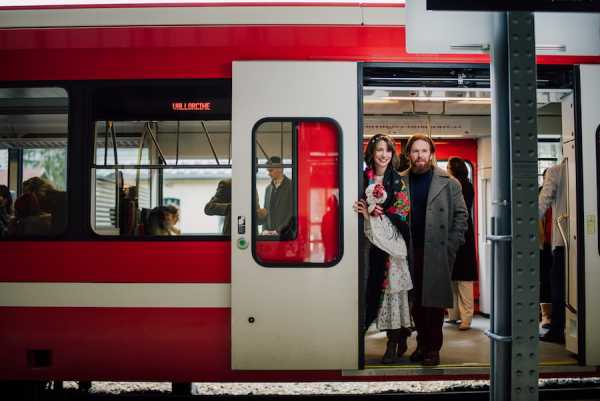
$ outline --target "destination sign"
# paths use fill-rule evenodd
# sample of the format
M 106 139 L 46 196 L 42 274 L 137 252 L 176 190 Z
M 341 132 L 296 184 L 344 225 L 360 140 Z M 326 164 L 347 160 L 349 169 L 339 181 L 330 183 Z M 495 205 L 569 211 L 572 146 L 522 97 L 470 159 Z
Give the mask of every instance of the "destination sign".
M 488 0 L 484 1 L 480 0 L 426 0 L 428 10 L 437 11 L 513 11 L 568 12 L 600 12 L 600 0 L 496 0 Z

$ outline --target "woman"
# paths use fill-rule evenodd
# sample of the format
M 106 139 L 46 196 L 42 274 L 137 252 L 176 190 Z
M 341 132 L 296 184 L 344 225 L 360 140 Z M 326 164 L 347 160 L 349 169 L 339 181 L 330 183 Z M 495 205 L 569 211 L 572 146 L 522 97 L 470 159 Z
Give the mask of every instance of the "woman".
M 166 206 L 159 206 L 155 208 L 150 212 L 148 233 L 151 235 L 163 236 L 178 235 L 181 233 L 179 229 L 175 227 L 179 220 L 179 211 L 175 206 L 170 205 Z
M 462 188 L 462 192 L 468 211 L 467 231 L 465 234 L 465 243 L 458 249 L 452 275 L 452 282 L 454 301 L 454 307 L 448 311 L 450 322 L 456 323 L 460 322 L 459 330 L 466 330 L 470 329 L 474 311 L 473 287 L 473 283 L 477 278 L 477 264 L 475 256 L 475 244 L 473 222 L 471 213 L 474 199 L 474 191 L 473 186 L 468 178 L 468 171 L 467 166 L 464 160 L 458 157 L 453 157 L 448 160 L 447 169 L 448 173 L 459 181 Z
M 398 164 L 394 142 L 389 136 L 378 134 L 369 141 L 365 154 L 365 161 L 368 167 L 365 172 L 366 198 L 358 201 L 354 204 L 355 211 L 363 215 L 365 222 L 364 227 L 366 236 L 373 245 L 369 251 L 369 273 L 367 281 L 365 330 L 376 320 L 378 329 L 386 331 L 388 340 L 385 352 L 382 363 L 392 363 L 396 358 L 400 358 L 407 350 L 407 338 L 411 333 L 410 328 L 411 324 L 408 301 L 408 291 L 412 286 L 406 258 L 407 254 L 408 223 L 407 219 L 409 207 L 408 195 L 395 168 Z
M 16 199 L 14 206 L 15 214 L 15 218 L 11 220 L 8 232 L 9 236 L 21 237 L 34 236 L 49 236 L 51 227 L 51 215 L 42 211 L 41 207 L 36 195 L 31 192 L 26 192 Z
M 6 185 L 0 185 L 0 238 L 7 236 L 9 224 L 12 217 L 12 196 L 9 189 Z

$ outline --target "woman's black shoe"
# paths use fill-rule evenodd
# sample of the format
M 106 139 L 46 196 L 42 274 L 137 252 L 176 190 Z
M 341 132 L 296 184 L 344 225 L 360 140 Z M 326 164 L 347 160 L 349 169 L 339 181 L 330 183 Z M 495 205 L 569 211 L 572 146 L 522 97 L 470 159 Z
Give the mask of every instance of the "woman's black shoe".
M 410 361 L 413 362 L 419 362 L 423 361 L 424 356 L 422 351 L 420 349 L 416 349 L 410 356 Z
M 382 363 L 385 364 L 390 364 L 394 362 L 395 357 L 398 344 L 397 342 L 392 341 L 388 340 L 386 348 L 386 350 L 382 359 Z

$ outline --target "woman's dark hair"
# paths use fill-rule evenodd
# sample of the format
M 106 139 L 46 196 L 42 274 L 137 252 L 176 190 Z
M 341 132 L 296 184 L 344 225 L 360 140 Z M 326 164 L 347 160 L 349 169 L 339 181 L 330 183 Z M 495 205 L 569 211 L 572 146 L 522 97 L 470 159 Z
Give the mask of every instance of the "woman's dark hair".
M 380 141 L 384 141 L 386 143 L 388 151 L 391 151 L 392 157 L 390 164 L 393 168 L 397 170 L 400 165 L 400 161 L 396 152 L 394 140 L 390 136 L 383 134 L 376 134 L 368 141 L 367 147 L 365 151 L 364 158 L 365 162 L 369 168 L 374 168 L 374 157 L 375 149 L 377 145 Z
M 463 158 L 457 157 L 451 157 L 448 161 L 448 167 L 453 177 L 457 178 L 461 182 L 468 182 L 468 169 L 466 163 Z
M 2 196 L 5 200 L 6 204 L 5 209 L 6 207 L 6 211 L 9 215 L 12 214 L 12 204 L 13 202 L 11 193 L 9 189 L 6 185 L 0 185 L 0 196 Z
M 26 192 L 16 199 L 15 204 L 15 212 L 16 218 L 20 219 L 32 216 L 36 216 L 40 214 L 41 210 L 39 202 L 37 196 L 32 192 Z
M 147 231 L 151 235 L 165 235 L 168 231 L 169 228 L 166 224 L 166 213 L 178 215 L 178 208 L 172 205 L 162 205 L 164 206 L 159 206 L 152 209 L 149 215 L 149 226 Z

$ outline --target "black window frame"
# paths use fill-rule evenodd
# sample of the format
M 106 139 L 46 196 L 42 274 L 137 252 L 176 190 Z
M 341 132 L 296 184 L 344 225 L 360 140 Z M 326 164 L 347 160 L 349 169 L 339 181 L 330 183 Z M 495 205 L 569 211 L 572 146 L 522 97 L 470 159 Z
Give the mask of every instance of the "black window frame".
M 344 192 L 343 183 L 343 132 L 341 126 L 335 119 L 328 117 L 265 117 L 258 120 L 254 125 L 252 129 L 251 167 L 252 171 L 251 191 L 256 192 L 256 172 L 258 167 L 256 155 L 256 136 L 258 128 L 264 123 L 275 122 L 292 122 L 292 164 L 293 186 L 293 215 L 296 220 L 297 225 L 298 214 L 297 207 L 298 202 L 297 145 L 297 128 L 300 122 L 323 122 L 331 124 L 336 128 L 337 136 L 338 164 L 337 172 L 338 176 L 339 195 L 338 199 L 340 207 L 338 230 L 338 247 L 339 251 L 337 257 L 333 261 L 326 263 L 303 262 L 302 264 L 297 263 L 277 262 L 263 262 L 257 257 L 256 248 L 258 224 L 255 224 L 256 218 L 256 198 L 253 194 L 251 201 L 251 226 L 252 233 L 251 250 L 254 261 L 260 266 L 266 268 L 329 268 L 335 266 L 343 259 L 344 253 L 344 240 L 343 236 L 344 230 L 343 197 Z M 261 236 L 261 242 L 266 241 L 287 242 L 281 241 L 275 236 L 270 238 Z
M 226 120 L 232 122 L 231 114 L 232 80 L 225 78 L 208 78 L 206 79 L 182 80 L 139 80 L 95 82 L 86 87 L 89 91 L 86 98 L 90 102 L 84 132 L 87 139 L 86 146 L 86 154 L 87 160 L 84 167 L 86 176 L 86 193 L 85 197 L 86 207 L 85 229 L 87 237 L 92 240 L 104 241 L 139 242 L 158 242 L 162 241 L 189 242 L 222 242 L 231 240 L 231 235 L 220 233 L 214 233 L 184 234 L 171 236 L 137 235 L 124 236 L 118 235 L 102 235 L 94 231 L 91 219 L 92 204 L 91 204 L 92 178 L 91 174 L 94 167 L 95 151 L 95 132 L 96 122 L 106 120 L 106 111 L 102 109 L 98 111 L 96 94 L 102 91 L 119 90 L 136 92 L 140 88 L 154 92 L 164 91 L 174 93 L 183 88 L 188 89 L 192 87 L 202 89 L 206 86 L 214 90 L 226 100 L 220 99 L 222 104 L 225 109 L 212 115 L 213 118 L 180 118 L 179 121 L 191 121 Z M 110 121 L 131 121 L 137 119 L 152 121 L 151 114 L 135 114 L 129 115 L 123 113 Z M 217 168 L 232 169 L 231 159 L 228 164 L 218 166 L 197 166 L 181 165 L 176 168 L 192 168 L 196 169 L 209 168 Z M 124 168 L 128 169 L 147 168 L 148 166 L 125 165 Z M 175 114 L 171 116 L 160 116 L 162 120 L 178 120 Z M 176 166 L 165 166 L 170 170 Z
M 66 114 L 66 118 L 67 126 L 65 136 L 66 140 L 65 179 L 65 204 L 64 225 L 59 232 L 47 236 L 39 235 L 30 235 L 22 237 L 11 237 L 0 239 L 0 243 L 33 241 L 34 242 L 54 242 L 67 241 L 73 238 L 72 227 L 72 212 L 70 206 L 76 204 L 71 198 L 74 196 L 72 176 L 77 174 L 72 165 L 72 158 L 70 148 L 74 147 L 75 137 L 73 126 L 76 113 L 73 113 L 74 97 L 72 94 L 72 87 L 65 82 L 61 81 L 18 81 L 14 82 L 0 81 L 0 89 L 60 89 L 64 91 L 66 95 L 66 110 L 62 110 L 60 106 L 47 106 L 41 112 L 35 113 L 27 112 L 27 110 L 19 108 L 13 110 L 7 109 L 15 114 L 23 115 L 40 114 L 51 115 Z M 17 173 L 17 185 L 16 196 L 13 200 L 13 206 L 17 198 L 23 194 L 23 160 L 22 158 L 23 148 L 19 148 L 19 163 Z M 11 149 L 8 149 L 8 169 L 9 173 L 7 185 L 10 189 L 10 175 Z

